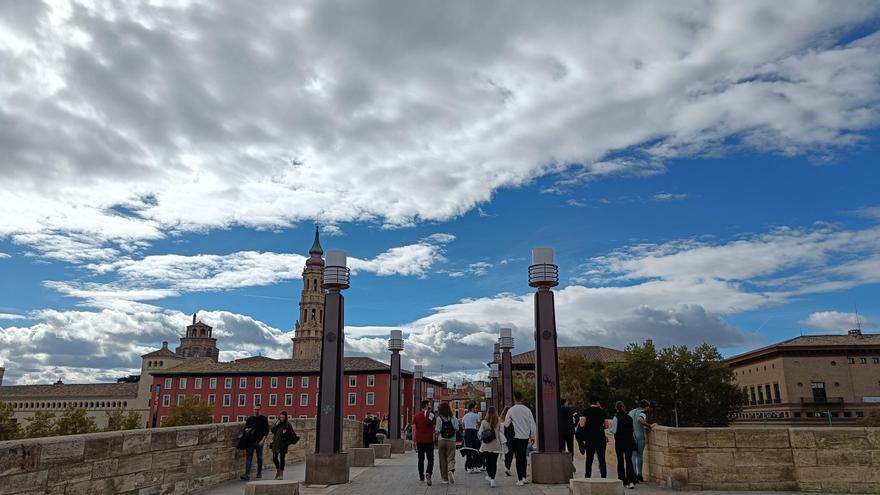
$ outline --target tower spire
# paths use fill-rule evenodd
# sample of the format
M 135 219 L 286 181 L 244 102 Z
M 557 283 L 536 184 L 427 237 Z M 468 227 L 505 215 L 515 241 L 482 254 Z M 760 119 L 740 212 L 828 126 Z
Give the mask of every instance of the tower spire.
M 316 222 L 315 229 L 315 235 L 313 244 L 308 254 L 315 255 L 322 255 L 323 253 L 319 238 L 319 226 Z

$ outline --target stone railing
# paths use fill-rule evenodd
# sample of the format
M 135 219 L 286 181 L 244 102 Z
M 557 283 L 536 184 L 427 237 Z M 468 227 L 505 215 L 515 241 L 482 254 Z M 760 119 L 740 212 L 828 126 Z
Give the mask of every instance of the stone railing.
M 207 425 L 112 432 L 0 442 L 0 495 L 27 493 L 102 494 L 127 493 L 187 493 L 237 478 L 243 473 L 244 452 L 235 449 L 242 426 L 241 422 Z M 288 452 L 289 463 L 300 461 L 315 448 L 315 419 L 298 419 L 291 422 L 302 440 Z M 344 420 L 344 446 L 348 448 L 361 446 L 361 424 L 355 421 Z M 271 453 L 266 442 L 265 464 L 271 467 Z
M 788 428 L 784 427 L 680 428 L 658 427 L 648 434 L 644 472 L 647 478 L 666 487 L 679 490 L 757 490 L 858 493 L 880 493 L 880 428 Z

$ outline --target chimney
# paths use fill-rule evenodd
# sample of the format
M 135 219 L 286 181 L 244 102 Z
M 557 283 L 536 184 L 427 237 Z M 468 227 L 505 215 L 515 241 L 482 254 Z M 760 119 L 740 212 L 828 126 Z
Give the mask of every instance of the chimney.
M 5 367 L 0 367 L 0 386 L 2 386 L 3 379 L 5 371 Z
M 167 341 L 163 341 L 162 344 L 162 349 L 167 350 L 168 348 L 168 343 Z
M 862 333 L 860 329 L 852 329 L 848 331 L 848 335 L 853 337 L 857 337 L 861 338 L 862 337 Z

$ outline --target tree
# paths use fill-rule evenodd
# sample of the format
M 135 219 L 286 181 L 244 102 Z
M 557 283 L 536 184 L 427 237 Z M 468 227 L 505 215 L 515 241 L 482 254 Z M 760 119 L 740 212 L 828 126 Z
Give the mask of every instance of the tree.
M 523 404 L 530 408 L 534 414 L 536 410 L 536 393 L 534 381 L 528 380 L 523 381 L 513 380 L 513 391 L 522 393 L 523 399 Z
M 21 435 L 20 427 L 14 417 L 14 410 L 11 404 L 0 401 L 0 441 L 12 440 L 17 438 Z
M 592 395 L 598 396 L 602 405 L 607 408 L 611 408 L 614 395 L 608 380 L 606 366 L 601 362 L 591 362 L 581 354 L 569 352 L 561 354 L 559 367 L 560 387 L 560 397 L 568 399 L 579 410 L 583 410 L 589 407 L 589 400 Z
M 57 435 L 56 427 L 54 422 L 55 414 L 47 411 L 38 411 L 28 419 L 29 423 L 25 429 L 25 437 L 30 438 L 48 437 Z
M 107 411 L 107 426 L 106 431 L 111 431 L 128 430 L 140 428 L 142 424 L 140 414 L 135 411 L 127 411 L 121 407 L 112 411 Z
M 205 403 L 192 397 L 187 397 L 182 404 L 172 406 L 168 415 L 162 422 L 162 427 L 208 424 L 213 422 L 213 408 Z
M 85 409 L 69 405 L 58 419 L 55 425 L 56 430 L 58 435 L 72 435 L 77 434 L 90 433 L 98 431 L 94 418 L 88 417 Z

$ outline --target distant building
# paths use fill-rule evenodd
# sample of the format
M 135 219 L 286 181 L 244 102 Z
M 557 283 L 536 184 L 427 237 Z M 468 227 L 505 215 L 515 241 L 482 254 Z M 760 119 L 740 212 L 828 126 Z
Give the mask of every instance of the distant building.
M 451 408 L 454 416 L 461 419 L 467 412 L 467 407 L 470 403 L 474 403 L 479 411 L 485 412 L 489 406 L 482 407 L 485 395 L 485 391 L 488 386 L 488 382 L 477 381 L 475 382 L 466 382 L 455 388 L 446 390 L 445 394 L 439 396 L 439 401 L 444 401 L 449 402 Z
M 818 335 L 802 336 L 741 354 L 725 360 L 733 369 L 737 385 L 741 388 L 746 404 L 735 420 L 736 424 L 806 424 L 831 425 L 851 425 L 870 411 L 880 409 L 880 334 L 864 334 L 859 330 L 850 330 L 846 335 Z

